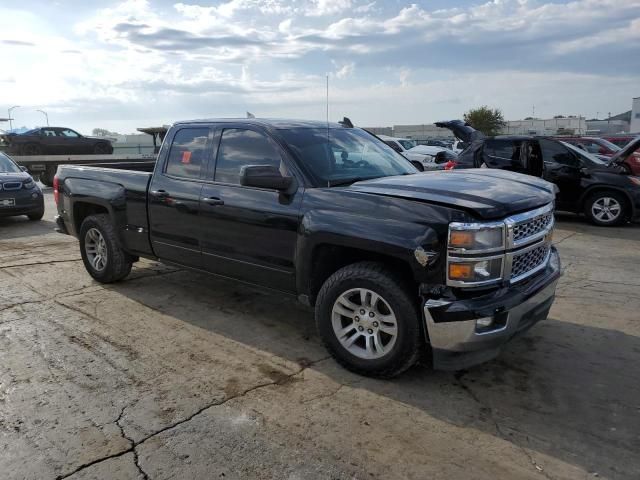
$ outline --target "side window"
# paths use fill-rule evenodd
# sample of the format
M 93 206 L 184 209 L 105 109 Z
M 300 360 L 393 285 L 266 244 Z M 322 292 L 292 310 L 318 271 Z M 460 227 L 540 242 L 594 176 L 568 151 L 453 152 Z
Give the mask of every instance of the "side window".
M 53 137 L 57 136 L 56 132 L 54 130 L 50 129 L 42 129 L 41 131 L 44 136 Z
M 60 131 L 61 135 L 61 136 L 75 138 L 79 137 L 79 135 L 75 132 L 72 130 L 68 129 L 64 129 Z
M 168 156 L 165 171 L 166 174 L 180 177 L 196 179 L 200 177 L 201 168 L 206 165 L 207 154 L 207 144 L 209 136 L 209 128 L 184 128 L 175 133 Z
M 266 135 L 252 130 L 242 129 L 225 129 L 222 133 L 216 164 L 214 181 L 233 184 L 240 184 L 240 171 L 243 166 L 251 165 L 272 166 L 277 167 L 284 175 L 282 159 L 277 147 Z
M 544 162 L 550 162 L 568 166 L 578 167 L 580 164 L 579 159 L 564 146 L 560 142 L 545 139 L 541 139 L 539 141 Z
M 498 140 L 487 140 L 484 147 L 486 154 L 492 156 L 496 157 L 500 159 L 510 160 L 514 158 L 514 154 L 518 152 L 517 147 L 514 143 L 510 141 Z

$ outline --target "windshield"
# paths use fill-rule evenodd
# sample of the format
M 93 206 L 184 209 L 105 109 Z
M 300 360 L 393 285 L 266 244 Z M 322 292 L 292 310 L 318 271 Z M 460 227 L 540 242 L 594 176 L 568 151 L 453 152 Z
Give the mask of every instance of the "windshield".
M 405 149 L 406 150 L 410 149 L 416 146 L 417 144 L 416 142 L 411 140 L 400 139 L 398 140 L 397 140 Z
M 7 156 L 0 152 L 0 173 L 18 173 L 22 170 L 11 160 Z
M 610 150 L 614 152 L 621 150 L 621 148 L 613 143 L 605 139 L 600 138 L 597 142 L 604 146 Z
M 294 128 L 279 131 L 281 135 L 293 151 L 301 165 L 318 181 L 319 185 L 336 185 L 350 183 L 359 180 L 398 175 L 412 174 L 418 171 L 407 160 L 381 141 L 364 131 L 359 129 L 334 128 L 330 129 L 318 128 Z
M 602 160 L 594 155 L 587 152 L 577 147 L 572 144 L 565 142 L 559 142 L 568 148 L 574 153 L 578 155 L 580 159 L 589 163 L 596 165 L 607 165 L 607 161 Z

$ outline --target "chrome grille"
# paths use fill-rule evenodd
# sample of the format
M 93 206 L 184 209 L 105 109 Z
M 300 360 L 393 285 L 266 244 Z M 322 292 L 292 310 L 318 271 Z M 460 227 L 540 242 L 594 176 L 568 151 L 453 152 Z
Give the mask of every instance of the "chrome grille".
M 517 254 L 514 256 L 512 261 L 511 276 L 512 281 L 516 280 L 523 275 L 528 273 L 538 267 L 544 264 L 550 251 L 551 245 L 549 244 L 545 244 L 521 254 Z
M 23 187 L 22 186 L 22 182 L 6 182 L 2 184 L 0 184 L 0 189 L 6 190 L 7 191 L 18 190 Z
M 513 238 L 515 242 L 535 235 L 543 231 L 550 225 L 553 220 L 553 213 L 551 212 L 539 216 L 527 221 L 514 225 L 513 230 Z

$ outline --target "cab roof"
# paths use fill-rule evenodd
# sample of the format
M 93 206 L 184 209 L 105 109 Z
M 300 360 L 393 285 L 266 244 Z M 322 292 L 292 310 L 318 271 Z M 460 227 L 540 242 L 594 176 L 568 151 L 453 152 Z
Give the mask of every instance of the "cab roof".
M 312 128 L 336 128 L 349 128 L 337 122 L 331 122 L 307 120 L 284 119 L 264 118 L 210 118 L 208 119 L 201 119 L 182 121 L 177 122 L 173 125 L 197 124 L 220 123 L 237 123 L 267 127 L 274 129 Z

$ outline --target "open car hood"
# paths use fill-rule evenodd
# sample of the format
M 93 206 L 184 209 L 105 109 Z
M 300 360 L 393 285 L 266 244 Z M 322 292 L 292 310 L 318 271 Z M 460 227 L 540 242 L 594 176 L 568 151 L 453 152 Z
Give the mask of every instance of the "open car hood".
M 452 131 L 453 134 L 460 140 L 469 144 L 474 141 L 486 137 L 483 133 L 475 129 L 463 121 L 461 120 L 452 120 L 448 121 L 435 122 L 435 125 L 441 128 L 446 128 Z
M 609 160 L 609 165 L 615 165 L 619 164 L 624 163 L 626 159 L 636 151 L 640 146 L 640 136 L 637 136 L 620 150 L 613 155 Z
M 508 171 L 488 169 L 475 169 L 471 170 L 455 170 L 447 172 L 434 172 L 419 174 L 387 177 L 357 182 L 348 187 L 351 191 L 404 198 L 410 200 L 432 202 L 455 208 L 459 208 L 469 211 L 482 218 L 489 219 L 503 218 L 513 214 L 545 205 L 553 201 L 555 197 L 555 185 L 538 178 Z

